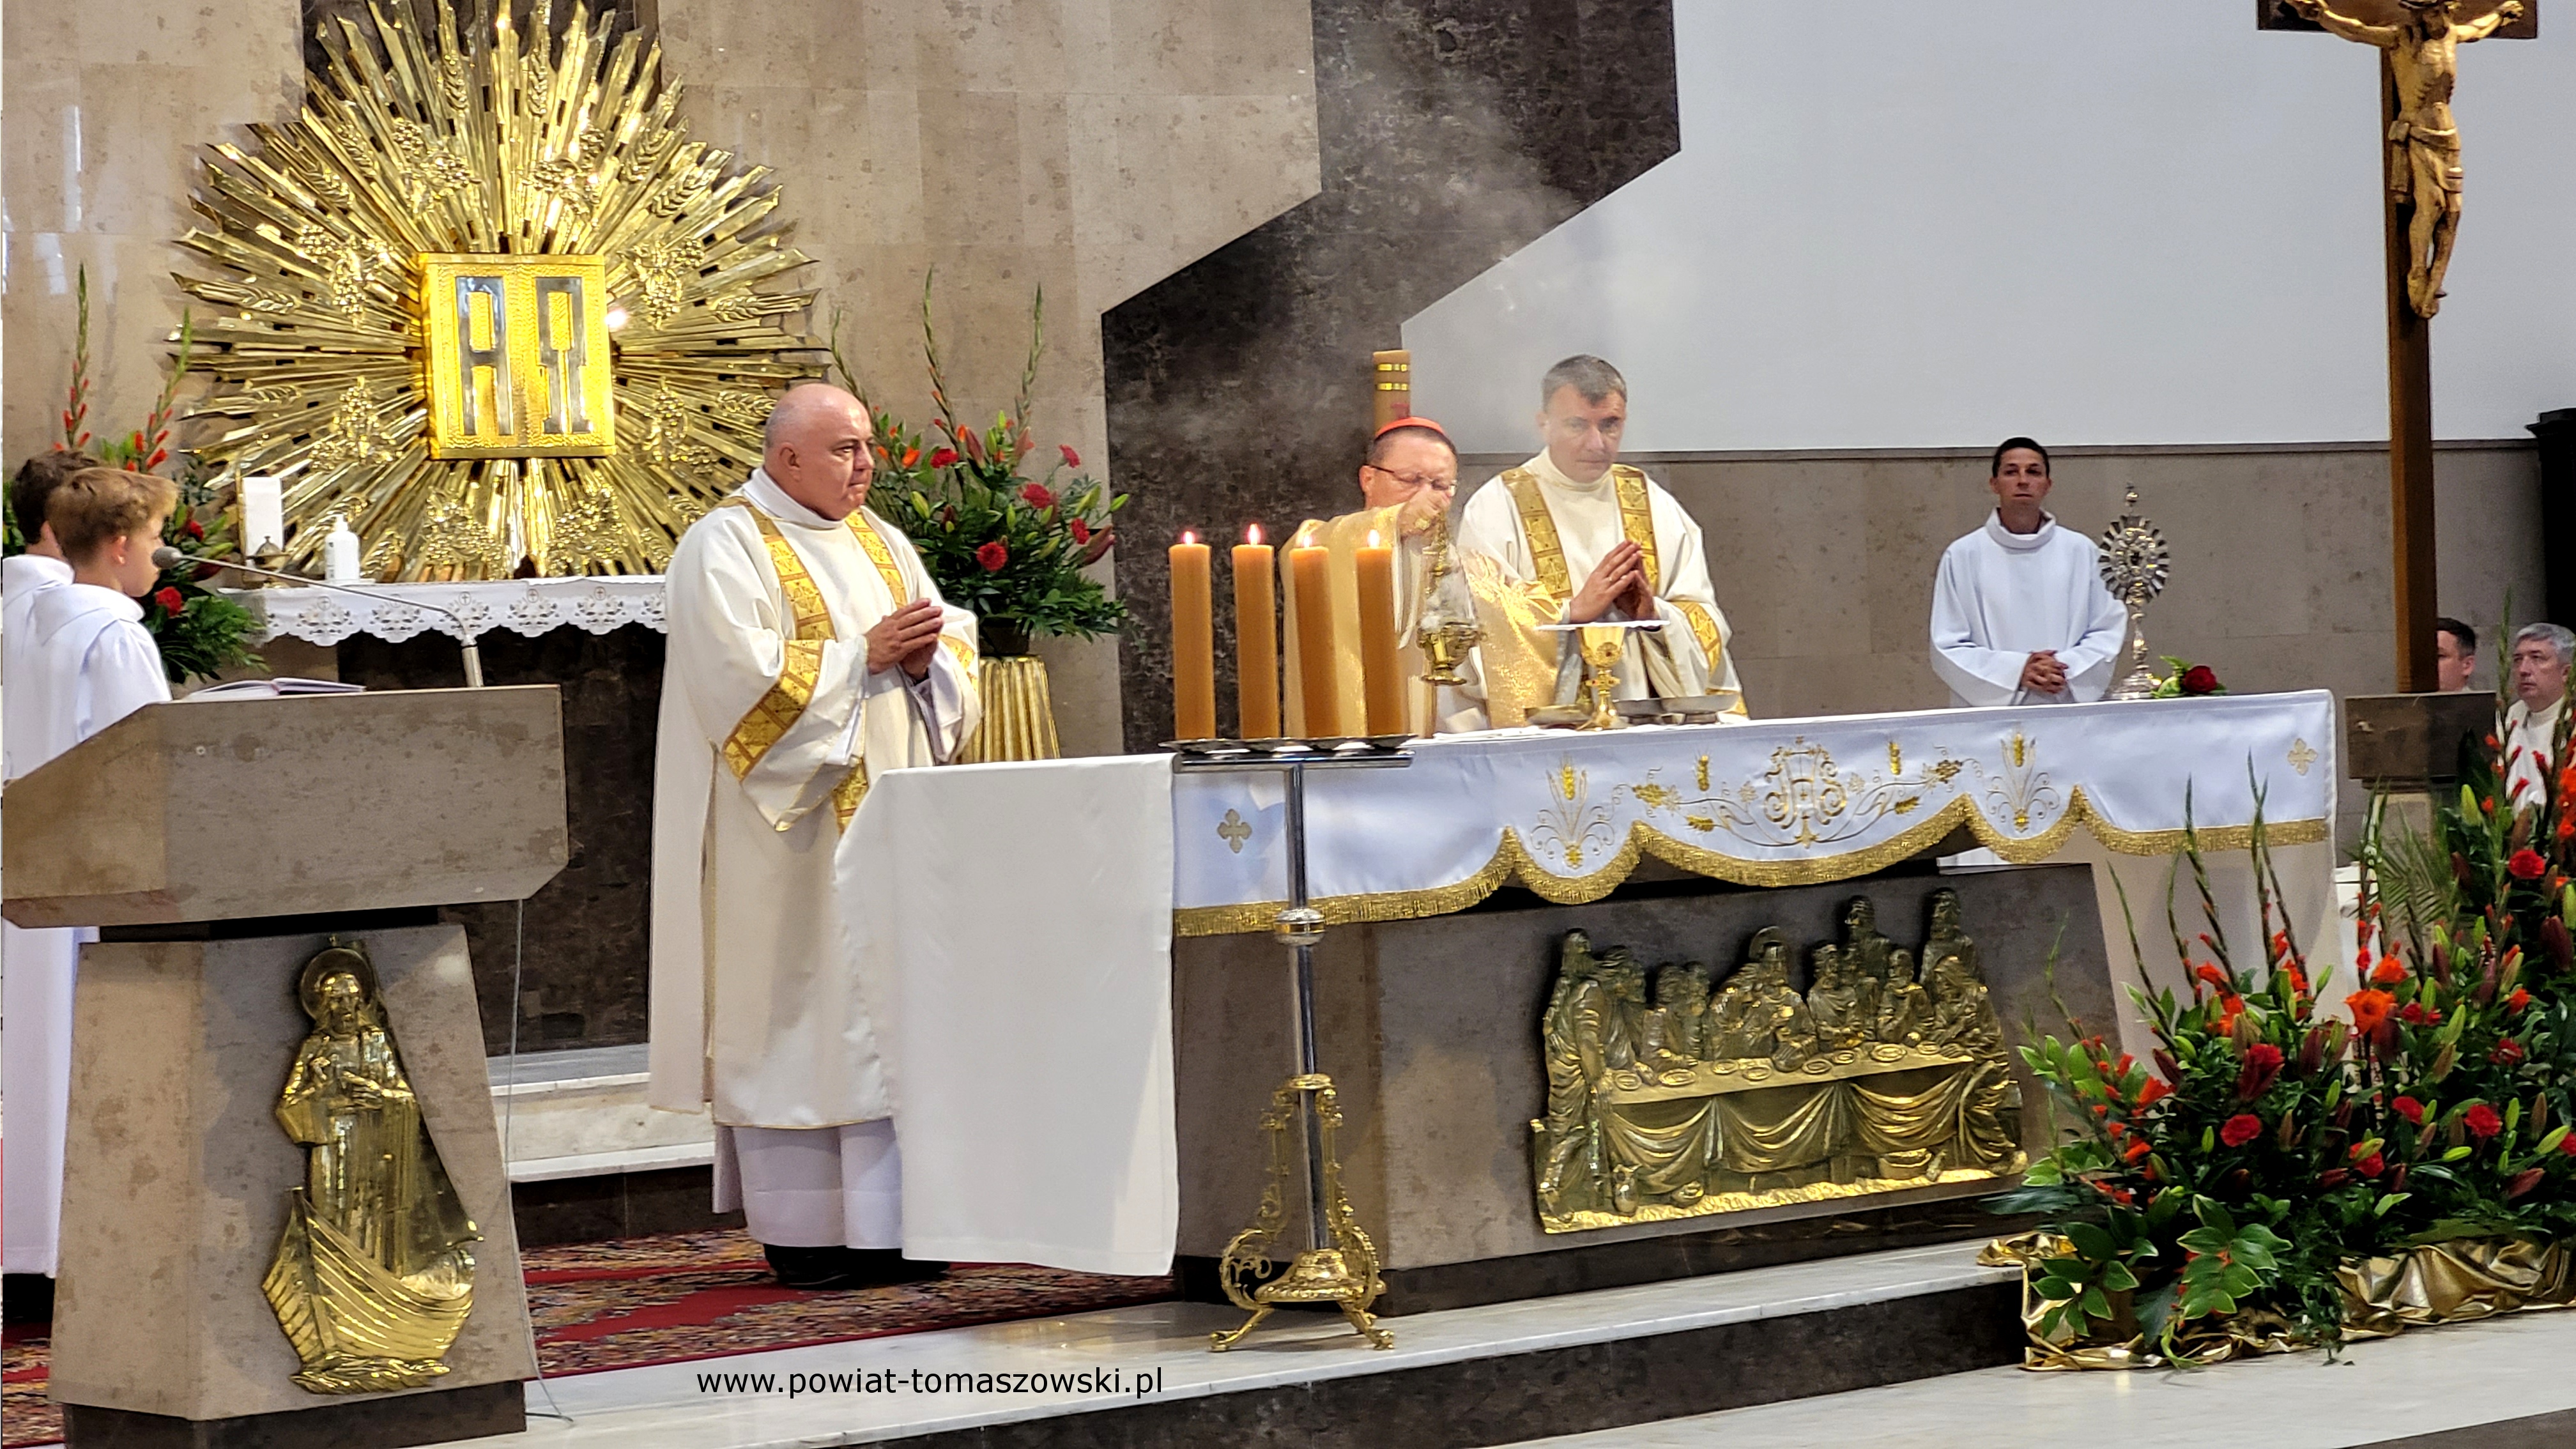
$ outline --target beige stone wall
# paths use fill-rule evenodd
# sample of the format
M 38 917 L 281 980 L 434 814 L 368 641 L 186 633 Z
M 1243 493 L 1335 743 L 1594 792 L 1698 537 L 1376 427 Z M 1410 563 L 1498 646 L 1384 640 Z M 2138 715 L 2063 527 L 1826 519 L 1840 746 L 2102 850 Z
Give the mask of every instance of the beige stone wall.
M 97 381 L 90 425 L 100 435 L 139 427 L 165 377 L 166 336 L 177 324 L 181 300 L 168 275 L 182 260 L 173 242 L 192 220 L 185 202 L 203 144 L 244 139 L 244 124 L 287 118 L 303 96 L 296 0 L 120 0 L 114 4 L 79 4 L 61 0 L 4 0 L 5 102 L 0 102 L 0 196 L 6 236 L 0 236 L 0 378 L 6 378 L 0 450 L 9 466 L 59 437 L 58 415 L 73 353 L 75 272 L 85 262 L 91 286 L 93 376 Z
M 1719 598 L 1736 632 L 1739 670 L 1757 718 L 1941 707 L 1949 695 L 1928 664 L 1928 607 L 1938 557 L 1950 541 L 1978 525 L 1990 507 L 1987 453 L 1959 450 L 1634 458 L 1681 499 L 1703 526 Z M 2062 523 L 2094 535 L 2123 510 L 2123 489 L 2136 487 L 2140 511 L 2163 529 L 2175 559 L 2169 588 L 2146 616 L 2150 651 L 2210 664 L 2236 693 L 2328 687 L 2339 695 L 2393 690 L 2389 486 L 2381 444 L 2059 450 L 2050 507 Z M 2440 608 L 2479 629 L 2485 657 L 2509 587 L 2520 619 L 2535 617 L 2544 596 L 2537 455 L 2529 441 L 2443 445 L 2437 452 Z M 2347 785 L 2344 813 L 2351 818 L 2362 802 Z M 2492 687 L 2493 667 L 2481 666 L 2480 687 Z
M 919 427 L 931 420 L 919 325 L 924 271 L 938 269 L 934 309 L 947 377 L 962 417 L 988 422 L 1016 387 L 1028 343 L 1027 312 L 1034 286 L 1046 289 L 1047 349 L 1034 394 L 1039 456 L 1069 442 L 1097 473 L 1107 454 L 1098 319 L 1104 309 L 1317 192 L 1311 26 L 1305 0 L 768 0 L 657 0 L 667 64 L 686 88 L 682 110 L 696 135 L 779 172 L 798 245 L 818 261 L 798 282 L 820 290 L 815 328 L 843 308 L 842 348 L 876 398 Z M 1115 643 L 1049 647 L 1066 752 L 1105 753 L 1121 749 Z

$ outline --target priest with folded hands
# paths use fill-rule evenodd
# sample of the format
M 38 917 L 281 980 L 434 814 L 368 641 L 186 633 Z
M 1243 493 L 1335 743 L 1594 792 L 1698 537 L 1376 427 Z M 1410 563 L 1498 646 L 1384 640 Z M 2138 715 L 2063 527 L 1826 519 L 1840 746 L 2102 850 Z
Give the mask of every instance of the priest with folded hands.
M 934 1275 L 945 1267 L 902 1258 L 900 1157 L 882 1048 L 896 1026 L 871 1014 L 845 912 L 835 900 L 836 866 L 869 779 L 891 769 L 945 763 L 978 726 L 975 616 L 945 604 L 907 538 L 864 508 L 875 465 L 869 414 L 859 399 L 838 387 L 808 382 L 788 389 L 767 421 L 763 466 L 681 538 L 667 571 L 668 654 L 657 742 L 652 919 L 651 1102 L 670 1111 L 710 1110 L 717 1129 L 716 1208 L 740 1208 L 782 1282 L 795 1287 L 852 1287 Z

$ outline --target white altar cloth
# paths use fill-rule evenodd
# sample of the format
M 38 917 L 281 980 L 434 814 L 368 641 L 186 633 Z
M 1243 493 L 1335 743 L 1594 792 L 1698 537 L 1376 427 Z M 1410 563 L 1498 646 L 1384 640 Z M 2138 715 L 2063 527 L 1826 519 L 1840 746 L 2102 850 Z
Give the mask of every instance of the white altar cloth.
M 1527 731 L 1422 741 L 1406 770 L 1317 772 L 1306 783 L 1310 894 L 1329 922 L 1412 919 L 1461 909 L 1514 881 L 1559 904 L 1604 897 L 1647 856 L 1714 878 L 1766 888 L 1864 876 L 1935 845 L 1961 824 L 2008 862 L 2031 863 L 2056 855 L 2079 828 L 2121 854 L 2165 857 L 2181 846 L 2188 790 L 2193 823 L 2211 850 L 2244 849 L 2260 787 L 2270 843 L 2290 847 L 2328 839 L 2335 802 L 2334 700 L 2320 692 L 2027 708 L 1969 709 L 1583 733 Z M 1266 930 L 1287 896 L 1284 801 L 1277 775 L 1204 772 L 1180 778 L 1173 793 L 1176 930 L 1183 936 Z
M 893 770 L 875 779 L 852 825 L 861 837 L 839 856 L 852 875 L 841 882 L 869 1009 L 888 1071 L 902 1158 L 904 1250 L 916 1259 L 1027 1262 L 1091 1273 L 1160 1274 L 1169 1270 L 1179 1219 L 1170 972 L 1170 757 L 1158 755 Z
M 364 595 L 317 587 L 287 585 L 226 591 L 259 619 L 262 638 L 294 638 L 329 647 L 361 634 L 396 643 L 430 631 L 462 638 L 504 629 L 532 638 L 566 626 L 601 635 L 632 623 L 666 633 L 663 577 L 649 575 L 512 579 L 446 583 L 354 584 Z M 456 615 L 456 622 L 431 611 L 434 607 Z

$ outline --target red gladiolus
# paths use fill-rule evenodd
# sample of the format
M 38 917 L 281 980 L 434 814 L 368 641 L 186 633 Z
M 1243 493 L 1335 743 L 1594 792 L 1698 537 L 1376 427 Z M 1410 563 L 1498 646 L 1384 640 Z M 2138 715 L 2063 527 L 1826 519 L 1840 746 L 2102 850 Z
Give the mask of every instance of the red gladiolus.
M 2122 1160 L 2127 1163 L 2135 1163 L 2153 1152 L 2152 1143 L 2143 1136 L 2133 1140 L 2122 1152 Z
M 2373 1032 L 2386 1020 L 2395 1003 L 2392 994 L 2378 990 L 2361 990 L 2346 997 L 2356 1032 L 2367 1034 Z
M 2135 1110 L 2142 1111 L 2156 1102 L 2172 1094 L 2173 1088 L 2160 1078 L 2150 1077 L 2140 1091 L 2135 1104 Z
M 918 446 L 907 449 L 902 461 L 902 466 L 908 469 L 918 461 L 920 454 Z
M 1071 537 L 1076 544 L 1087 544 L 1091 537 L 1091 530 L 1085 521 L 1079 518 L 1069 520 L 1068 526 Z
M 2508 862 L 2508 870 L 2515 878 L 2526 881 L 2536 880 L 2546 874 L 2548 867 L 2547 860 L 2537 852 L 2526 848 L 2516 852 Z
M 2424 1120 L 2425 1110 L 2422 1104 L 2411 1096 L 2399 1096 L 2390 1106 L 2397 1114 L 2413 1125 L 2420 1126 Z
M 2103 1189 L 2116 1205 L 2127 1206 L 2133 1201 L 2134 1195 L 2129 1189 L 2115 1186 L 2107 1186 Z
M 2211 1024 L 2213 1030 L 2222 1033 L 2233 1031 L 2238 1016 L 2244 1011 L 2244 1003 L 2241 997 L 2231 994 L 2222 994 L 2218 1000 L 2216 1012 Z
M 2194 976 L 2214 987 L 2224 989 L 2229 985 L 2228 979 L 2216 964 L 2203 962 L 2193 968 Z
M 2229 1147 L 2242 1147 L 2260 1135 L 2264 1129 L 2261 1120 L 2253 1114 L 2239 1114 L 2225 1121 L 2219 1132 L 2219 1139 Z
M 932 453 L 928 464 L 935 469 L 942 469 L 955 465 L 959 460 L 959 455 L 954 449 L 942 447 Z
M 1032 507 L 1038 509 L 1045 509 L 1053 507 L 1056 501 L 1054 494 L 1041 484 L 1031 483 L 1024 486 L 1020 492 L 1021 499 Z
M 1080 458 L 1077 452 L 1069 445 L 1059 444 L 1059 451 L 1066 467 L 1080 467 Z
M 2294 993 L 2304 997 L 2310 990 L 2310 983 L 2298 965 L 2285 963 L 2281 968 L 2288 978 Z
M 2213 670 L 2204 665 L 2195 665 L 2185 671 L 2180 684 L 2180 692 L 2186 696 L 2205 696 L 2217 692 L 2220 687 L 2219 681 Z
M 2257 1043 L 2245 1049 L 2237 1090 L 2240 1100 L 2252 1101 L 2273 1085 L 2278 1078 L 2284 1062 L 2284 1055 L 2279 1048 L 2268 1043 Z
M 1007 547 L 997 539 L 979 546 L 975 553 L 976 562 L 987 572 L 997 572 L 1007 564 L 1009 557 Z
M 2462 1118 L 2464 1124 L 2472 1135 L 2483 1141 L 2493 1137 L 2502 1129 L 2502 1119 L 2495 1109 L 2484 1103 L 2477 1103 L 2469 1108 Z
M 166 614 L 177 615 L 183 611 L 185 602 L 179 591 L 174 587 L 164 586 L 153 595 L 153 600 Z
M 2383 957 L 2371 973 L 2369 980 L 2373 985 L 2388 986 L 2402 982 L 2407 974 L 2403 965 L 2397 956 L 2391 954 Z
M 2517 987 L 2508 997 L 2506 1003 L 2509 1010 L 2518 1013 L 2527 1007 L 2531 999 L 2530 993 L 2525 989 Z

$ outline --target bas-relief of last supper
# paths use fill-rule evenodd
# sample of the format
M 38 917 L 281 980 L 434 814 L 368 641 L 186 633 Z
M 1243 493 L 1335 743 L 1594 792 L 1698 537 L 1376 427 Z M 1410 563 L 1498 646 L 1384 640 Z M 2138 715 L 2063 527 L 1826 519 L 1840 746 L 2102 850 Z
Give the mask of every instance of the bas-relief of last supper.
M 2004 1177 L 2022 1170 L 2020 1095 L 1974 941 L 1964 930 L 1957 892 L 1943 889 L 1930 896 L 1928 935 L 1914 952 L 1882 935 L 1869 897 L 1849 902 L 1841 941 L 1814 945 L 1802 993 L 1791 944 L 1776 927 L 1759 930 L 1722 983 L 1699 961 L 1666 962 L 1652 971 L 1621 945 L 1596 950 L 1583 931 L 1567 933 L 1540 1033 L 1548 1083 L 1546 1116 L 1531 1122 L 1536 1205 L 1547 1232 L 1567 1232 Z

